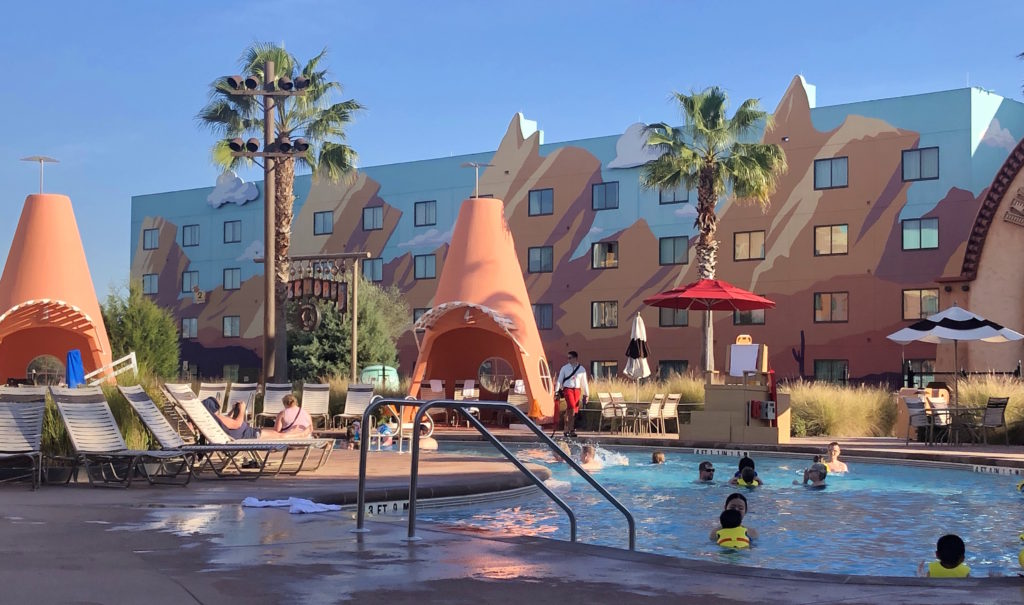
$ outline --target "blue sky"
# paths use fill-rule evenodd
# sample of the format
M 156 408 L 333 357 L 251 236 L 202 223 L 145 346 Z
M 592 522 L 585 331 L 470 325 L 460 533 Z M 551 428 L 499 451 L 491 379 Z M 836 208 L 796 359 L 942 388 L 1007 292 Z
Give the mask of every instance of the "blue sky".
M 548 142 L 620 133 L 631 123 L 678 119 L 668 93 L 720 84 L 737 100 L 758 96 L 772 110 L 794 74 L 801 73 L 817 88 L 818 106 L 976 85 L 1020 101 L 1024 72 L 1024 37 L 1018 33 L 1024 10 L 1021 0 L 838 3 L 791 1 L 782 3 L 650 1 L 388 2 L 290 0 L 135 2 L 94 1 L 18 3 L 5 6 L 5 34 L 0 39 L 10 89 L 1 98 L 4 132 L 0 139 L 0 185 L 6 220 L 0 223 L 0 260 L 5 260 L 24 196 L 37 190 L 37 170 L 18 158 L 35 154 L 53 155 L 62 163 L 48 169 L 46 191 L 71 195 L 96 288 L 101 297 L 128 278 L 130 196 L 213 185 L 218 172 L 208 161 L 212 134 L 197 127 L 194 118 L 213 78 L 235 72 L 240 52 L 254 39 L 282 42 L 303 60 L 327 46 L 332 75 L 346 86 L 346 94 L 369 107 L 349 130 L 349 142 L 359 152 L 361 166 L 493 150 L 517 110 L 538 121 Z M 262 178 L 256 171 L 242 174 L 245 179 Z

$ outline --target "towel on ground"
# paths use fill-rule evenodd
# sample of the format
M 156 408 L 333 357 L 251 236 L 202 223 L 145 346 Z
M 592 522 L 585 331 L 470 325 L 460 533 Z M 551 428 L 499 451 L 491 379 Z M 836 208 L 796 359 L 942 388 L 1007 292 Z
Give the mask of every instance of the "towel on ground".
M 336 505 L 317 503 L 307 499 L 292 497 L 287 499 L 271 500 L 262 500 L 252 497 L 246 497 L 242 502 L 243 507 L 265 508 L 268 507 L 288 507 L 291 514 L 303 514 L 336 511 L 341 509 L 341 505 Z

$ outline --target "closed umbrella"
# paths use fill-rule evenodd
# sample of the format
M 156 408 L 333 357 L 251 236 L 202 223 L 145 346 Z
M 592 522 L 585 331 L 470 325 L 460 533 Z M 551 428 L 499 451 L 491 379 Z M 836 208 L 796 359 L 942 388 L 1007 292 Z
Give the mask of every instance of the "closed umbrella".
M 66 360 L 66 383 L 68 388 L 75 388 L 85 383 L 84 370 L 81 354 L 78 349 L 72 349 L 67 353 Z
M 916 341 L 932 343 L 954 343 L 954 405 L 957 410 L 959 405 L 957 371 L 958 373 L 958 342 L 965 341 L 1005 342 L 1024 339 L 1024 335 L 966 310 L 955 305 L 889 335 L 888 339 L 904 344 Z
M 623 373 L 636 381 L 636 389 L 634 401 L 638 399 L 639 383 L 640 379 L 648 377 L 651 373 L 648 361 L 649 351 L 647 344 L 646 328 L 642 317 L 638 311 L 634 319 L 631 331 L 629 344 L 626 353 L 627 361 Z

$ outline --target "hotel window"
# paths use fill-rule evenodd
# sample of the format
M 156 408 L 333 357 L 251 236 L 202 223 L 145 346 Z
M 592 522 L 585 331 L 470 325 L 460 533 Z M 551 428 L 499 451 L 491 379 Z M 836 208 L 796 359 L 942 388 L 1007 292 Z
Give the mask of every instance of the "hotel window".
M 664 327 L 681 327 L 688 326 L 688 311 L 684 309 L 659 308 L 659 326 Z
M 834 225 L 816 226 L 814 234 L 814 256 L 844 255 L 848 253 L 848 225 L 843 224 L 841 225 Z
M 842 322 L 848 321 L 848 292 L 823 292 L 821 293 L 814 293 L 814 322 L 819 323 Z
M 528 273 L 544 273 L 553 271 L 553 246 L 544 246 L 542 247 L 530 247 L 528 250 Z
M 688 236 L 676 236 L 672 237 L 659 238 L 659 265 L 664 265 L 687 264 L 688 260 Z
M 240 268 L 227 268 L 223 270 L 223 286 L 225 290 L 236 290 L 240 288 Z
M 363 259 L 361 269 L 363 274 L 368 281 L 375 282 L 382 282 L 382 274 L 383 262 L 382 258 L 371 258 L 369 259 Z
M 759 260 L 765 259 L 765 231 L 738 232 L 734 233 L 734 261 Z
M 181 323 L 181 338 L 186 339 L 197 338 L 197 325 L 198 323 L 197 318 L 182 318 Z
M 553 326 L 553 304 L 533 304 L 532 307 L 538 330 L 550 330 Z
M 658 363 L 658 368 L 659 378 L 662 380 L 668 380 L 675 376 L 681 376 L 686 374 L 688 370 L 688 360 L 660 360 Z
M 902 155 L 902 175 L 903 181 L 931 180 L 939 178 L 939 147 L 928 147 L 926 148 L 903 150 Z
M 240 316 L 223 316 L 223 336 L 235 338 L 239 337 L 240 333 Z
M 549 188 L 547 189 L 533 190 L 529 191 L 529 199 L 528 216 L 534 216 L 549 215 L 553 214 L 553 189 Z
M 191 225 L 186 225 L 182 227 L 182 247 L 191 247 L 198 246 L 199 244 L 200 225 L 196 224 Z
M 383 206 L 374 206 L 374 207 L 363 208 L 363 220 L 362 227 L 363 231 L 381 230 L 383 227 Z
M 592 245 L 592 268 L 597 269 L 614 268 L 618 267 L 618 242 L 597 242 Z
M 938 241 L 939 237 L 938 230 L 938 218 L 924 218 L 920 219 L 910 219 L 902 221 L 902 250 L 937 249 L 939 246 Z
M 150 294 L 154 295 L 158 293 L 158 274 L 144 274 L 142 277 L 142 294 Z
M 659 205 L 683 203 L 688 202 L 688 191 L 684 185 L 681 185 L 673 189 L 659 189 Z
M 597 183 L 592 186 L 592 210 L 598 210 L 615 209 L 619 207 L 619 183 L 617 182 Z
M 592 328 L 596 329 L 613 328 L 617 328 L 617 301 L 592 301 Z
M 815 160 L 814 165 L 814 190 L 841 188 L 848 187 L 848 157 L 838 157 L 835 158 Z
M 233 220 L 231 221 L 224 221 L 223 226 L 223 243 L 236 243 L 241 241 L 241 220 Z
M 192 293 L 194 287 L 198 287 L 199 283 L 199 271 L 184 271 L 182 274 L 182 286 L 181 293 Z
M 223 364 L 222 379 L 227 382 L 238 382 L 240 371 L 240 364 Z
M 909 386 L 922 387 L 935 380 L 935 359 L 911 359 L 907 361 L 914 374 L 914 383 Z
M 413 319 L 414 323 L 420 319 L 420 318 L 430 310 L 430 308 L 413 308 Z
M 847 382 L 849 373 L 848 366 L 848 360 L 830 359 L 816 359 L 814 362 L 814 377 L 815 381 L 843 384 Z
M 743 311 L 734 310 L 734 314 L 733 321 L 734 325 L 765 325 L 765 312 L 762 308 L 757 310 Z
M 313 218 L 314 223 L 313 227 L 314 231 L 314 236 L 319 235 L 333 234 L 333 211 L 322 211 L 320 212 L 315 212 Z
M 909 290 L 903 290 L 903 320 L 916 320 L 921 319 L 938 312 L 939 298 L 939 289 L 913 289 Z
M 143 250 L 153 250 L 159 247 L 159 229 L 145 229 L 143 232 Z
M 420 202 L 416 202 L 414 206 L 415 224 L 416 227 L 425 226 L 436 225 L 436 201 L 424 201 Z
M 594 380 L 603 379 L 612 379 L 617 377 L 618 373 L 618 362 L 613 360 L 609 361 L 591 361 L 591 374 Z
M 414 279 L 432 279 L 436 277 L 436 258 L 434 254 L 416 255 L 414 258 Z

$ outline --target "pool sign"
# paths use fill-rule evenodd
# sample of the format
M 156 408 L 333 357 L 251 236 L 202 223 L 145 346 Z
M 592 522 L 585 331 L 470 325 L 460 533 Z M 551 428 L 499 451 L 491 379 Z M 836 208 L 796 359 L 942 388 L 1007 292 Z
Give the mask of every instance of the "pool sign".
M 1019 476 L 1024 474 L 1024 469 L 1016 468 L 992 466 L 980 465 L 973 465 L 972 469 L 974 472 L 981 473 Z
M 370 503 L 366 503 L 366 514 L 370 516 L 395 515 L 400 515 L 407 512 L 409 508 L 409 500 L 401 500 L 399 501 L 394 501 Z
M 748 452 L 742 450 L 722 449 L 700 448 L 695 448 L 693 451 L 694 455 L 715 456 L 740 457 L 748 457 Z

